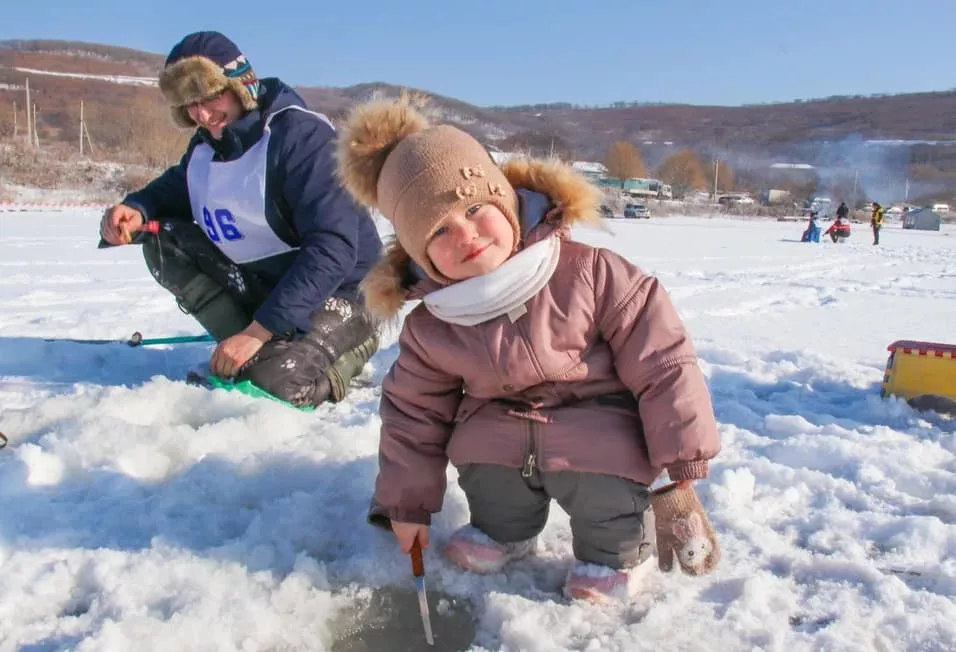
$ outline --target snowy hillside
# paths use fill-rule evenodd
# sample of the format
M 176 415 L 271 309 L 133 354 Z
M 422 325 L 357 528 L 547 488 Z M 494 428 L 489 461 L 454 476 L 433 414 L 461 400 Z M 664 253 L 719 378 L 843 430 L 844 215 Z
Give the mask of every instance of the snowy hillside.
M 111 82 L 121 84 L 125 84 L 149 86 L 158 86 L 158 79 L 154 77 L 143 77 L 123 75 L 108 75 L 77 73 L 60 72 L 20 67 L 13 68 L 20 72 L 38 75 L 55 76 L 79 79 L 88 79 Z

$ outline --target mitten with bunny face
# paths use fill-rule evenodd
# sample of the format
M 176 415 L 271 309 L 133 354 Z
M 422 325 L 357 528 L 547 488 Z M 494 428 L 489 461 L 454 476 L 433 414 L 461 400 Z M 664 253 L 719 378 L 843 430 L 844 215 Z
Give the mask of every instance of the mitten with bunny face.
M 651 501 L 655 519 L 659 564 L 661 570 L 667 572 L 672 569 L 675 553 L 681 569 L 692 575 L 703 575 L 713 570 L 719 561 L 720 553 L 715 533 L 691 484 L 675 483 L 652 492 Z

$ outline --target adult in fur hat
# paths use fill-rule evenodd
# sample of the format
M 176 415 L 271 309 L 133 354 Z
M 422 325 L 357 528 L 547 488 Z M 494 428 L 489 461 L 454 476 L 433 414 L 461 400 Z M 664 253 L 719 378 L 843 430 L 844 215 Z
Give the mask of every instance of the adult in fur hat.
M 209 363 L 213 375 L 250 381 L 270 394 L 301 407 L 343 398 L 351 380 L 378 347 L 377 332 L 359 297 L 359 282 L 380 255 L 381 242 L 370 215 L 344 192 L 335 178 L 335 132 L 326 117 L 307 110 L 303 99 L 277 78 L 258 79 L 249 62 L 232 41 L 216 31 L 188 34 L 170 52 L 158 82 L 176 124 L 196 131 L 179 163 L 105 212 L 100 226 L 102 239 L 110 245 L 142 243 L 148 270 L 176 299 L 181 309 L 192 315 L 219 341 Z M 156 236 L 144 231 L 146 221 L 158 221 L 160 228 Z
M 453 533 L 442 551 L 451 561 L 474 572 L 498 572 L 510 561 L 533 551 L 553 499 L 569 513 L 574 557 L 564 589 L 568 596 L 599 601 L 627 596 L 634 585 L 633 568 L 647 559 L 652 547 L 644 516 L 654 506 L 660 567 L 670 570 L 676 557 L 682 569 L 696 575 L 714 568 L 720 555 L 714 533 L 690 483 L 707 475 L 708 461 L 721 447 L 709 395 L 690 339 L 660 282 L 613 252 L 570 241 L 570 226 L 599 220 L 600 194 L 589 182 L 559 161 L 514 160 L 499 168 L 475 139 L 451 125 L 434 125 L 407 99 L 370 103 L 356 108 L 339 143 L 340 177 L 357 200 L 380 211 L 394 226 L 396 239 L 362 284 L 368 308 L 382 319 L 394 318 L 406 301 L 421 299 L 402 324 L 399 354 L 382 385 L 379 467 L 369 521 L 391 529 L 406 552 L 416 540 L 427 546 L 430 517 L 441 509 L 448 461 L 455 465 L 470 509 L 470 522 Z M 673 484 L 652 493 L 648 487 L 666 468 Z

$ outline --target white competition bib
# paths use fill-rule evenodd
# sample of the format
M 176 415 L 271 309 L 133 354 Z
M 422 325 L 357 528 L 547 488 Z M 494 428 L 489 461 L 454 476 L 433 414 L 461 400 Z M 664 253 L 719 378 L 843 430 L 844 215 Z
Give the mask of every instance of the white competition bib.
M 260 140 L 236 160 L 225 162 L 213 161 L 214 151 L 207 143 L 201 143 L 194 148 L 187 167 L 187 186 L 193 217 L 209 238 L 234 263 L 247 263 L 296 250 L 279 238 L 267 222 L 265 200 L 268 145 L 271 137 L 270 123 L 275 116 L 287 110 L 299 110 L 313 115 L 328 123 L 325 116 L 294 105 L 279 110 L 268 117 Z

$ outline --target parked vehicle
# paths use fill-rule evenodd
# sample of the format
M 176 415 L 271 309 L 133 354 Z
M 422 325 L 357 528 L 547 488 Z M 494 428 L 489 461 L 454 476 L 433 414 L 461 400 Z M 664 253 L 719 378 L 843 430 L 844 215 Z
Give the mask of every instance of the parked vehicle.
M 727 208 L 744 205 L 752 205 L 756 203 L 754 199 L 748 195 L 740 193 L 736 193 L 732 194 L 728 194 L 720 195 L 717 201 L 718 205 Z
M 831 219 L 834 213 L 831 198 L 822 196 L 816 196 L 806 202 L 804 209 L 804 215 L 808 215 L 814 212 L 822 219 L 827 220 Z
M 629 203 L 625 205 L 624 214 L 624 218 L 635 219 L 649 219 L 651 216 L 649 211 L 644 204 Z

